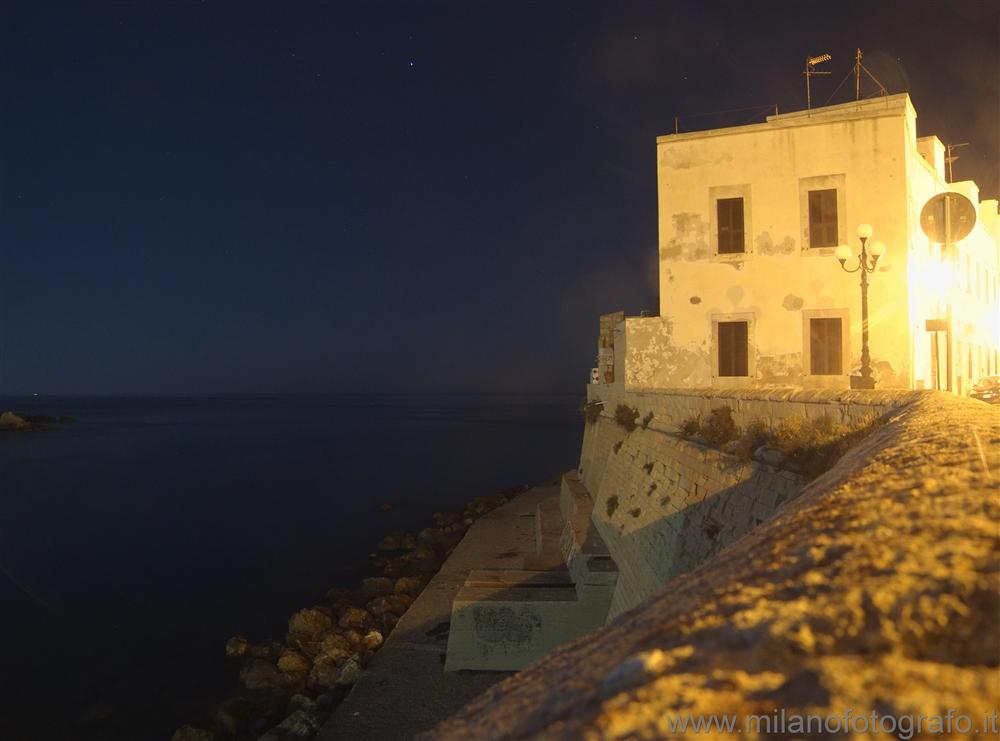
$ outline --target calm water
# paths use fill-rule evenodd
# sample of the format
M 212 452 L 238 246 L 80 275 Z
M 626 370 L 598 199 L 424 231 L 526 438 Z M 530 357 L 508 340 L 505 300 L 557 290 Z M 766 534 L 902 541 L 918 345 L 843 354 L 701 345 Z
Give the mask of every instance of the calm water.
M 240 631 L 255 640 L 282 635 L 290 612 L 319 600 L 330 585 L 354 586 L 366 572 L 367 556 L 380 536 L 394 528 L 415 529 L 425 526 L 432 511 L 461 505 L 474 496 L 546 479 L 577 464 L 582 426 L 574 396 L 306 396 L 0 399 L 0 410 L 73 416 L 79 421 L 48 433 L 0 437 L 0 627 L 6 642 L 0 680 L 0 739 L 167 739 L 179 723 L 195 719 L 206 699 L 235 684 L 235 669 L 224 660 L 223 645 L 229 635 Z M 388 515 L 375 508 L 384 501 L 394 506 Z

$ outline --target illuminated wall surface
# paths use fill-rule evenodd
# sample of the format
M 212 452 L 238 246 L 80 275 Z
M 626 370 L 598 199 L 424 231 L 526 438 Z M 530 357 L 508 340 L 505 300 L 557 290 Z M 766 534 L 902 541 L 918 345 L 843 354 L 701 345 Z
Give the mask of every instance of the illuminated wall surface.
M 900 95 L 768 117 L 767 123 L 658 137 L 660 317 L 627 318 L 615 331 L 615 381 L 633 388 L 708 386 L 730 387 L 778 384 L 820 388 L 848 388 L 861 363 L 860 275 L 844 273 L 833 254 L 838 244 L 858 252 L 857 224 L 869 223 L 888 249 L 869 281 L 870 350 L 879 388 L 935 388 L 931 335 L 925 330 L 925 320 L 945 317 L 950 304 L 953 319 L 952 382 L 955 392 L 968 393 L 971 379 L 998 372 L 998 201 L 980 201 L 974 182 L 945 183 L 943 147 L 936 137 L 916 138 L 916 114 L 906 93 Z M 948 189 L 964 194 L 978 208 L 978 220 L 970 236 L 957 243 L 949 260 L 920 230 L 920 210 L 929 198 Z M 720 368 L 720 336 L 740 322 L 747 322 L 745 368 Z M 811 333 L 823 328 L 811 319 L 839 319 L 841 343 L 827 337 L 823 355 L 816 355 Z M 810 237 L 810 209 L 820 207 L 809 191 L 827 191 L 826 211 Z M 946 388 L 946 336 L 939 338 L 940 388 Z M 836 214 L 828 209 L 835 197 Z

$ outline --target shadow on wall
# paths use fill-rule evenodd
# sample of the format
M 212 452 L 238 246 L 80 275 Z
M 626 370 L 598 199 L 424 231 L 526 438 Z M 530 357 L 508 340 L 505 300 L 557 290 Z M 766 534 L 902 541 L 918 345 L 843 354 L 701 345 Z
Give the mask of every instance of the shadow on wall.
M 612 447 L 606 460 L 599 491 L 595 494 L 594 521 L 620 571 L 618 586 L 612 603 L 609 619 L 640 602 L 676 576 L 691 570 L 771 517 L 778 506 L 797 495 L 805 484 L 803 477 L 756 463 L 743 463 L 733 457 L 660 431 L 638 429 L 626 435 Z M 597 424 L 613 428 L 614 422 L 602 418 Z

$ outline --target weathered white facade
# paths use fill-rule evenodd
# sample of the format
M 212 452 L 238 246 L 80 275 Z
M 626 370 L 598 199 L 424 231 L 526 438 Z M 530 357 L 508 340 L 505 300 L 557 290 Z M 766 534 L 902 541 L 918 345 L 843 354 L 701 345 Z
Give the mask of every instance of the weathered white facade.
M 907 94 L 767 117 L 762 124 L 662 136 L 657 138 L 660 316 L 627 318 L 614 329 L 614 382 L 627 388 L 736 387 L 776 384 L 815 388 L 848 388 L 860 364 L 861 332 L 859 273 L 846 274 L 833 255 L 837 246 L 846 245 L 858 253 L 857 225 L 867 222 L 888 249 L 869 281 L 870 350 L 879 388 L 934 388 L 931 336 L 924 323 L 952 312 L 952 388 L 964 394 L 979 376 L 997 372 L 1000 326 L 997 200 L 980 201 L 974 182 L 946 183 L 943 145 L 934 137 L 916 138 L 916 114 Z M 952 189 L 970 198 L 979 214 L 974 230 L 947 257 L 920 229 L 920 210 L 930 197 Z M 943 333 L 939 344 L 940 388 L 946 388 L 947 355 Z

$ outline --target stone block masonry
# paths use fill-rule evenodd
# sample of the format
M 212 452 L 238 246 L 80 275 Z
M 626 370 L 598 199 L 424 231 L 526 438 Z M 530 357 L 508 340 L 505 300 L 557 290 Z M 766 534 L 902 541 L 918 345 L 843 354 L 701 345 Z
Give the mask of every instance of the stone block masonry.
M 602 416 L 596 424 L 586 426 L 583 451 L 590 451 L 582 467 L 584 480 L 594 498 L 593 523 L 621 571 L 609 612 L 609 620 L 645 599 L 674 576 L 689 571 L 769 518 L 779 505 L 795 495 L 805 482 L 801 477 L 758 463 L 741 463 L 734 457 L 682 439 L 662 430 L 638 428 L 629 434 L 608 417 Z
M 794 497 L 806 482 L 802 477 L 759 463 L 741 463 L 734 457 L 677 437 L 679 422 L 694 416 L 707 417 L 715 407 L 729 406 L 739 427 L 757 419 L 779 422 L 790 417 L 816 418 L 826 416 L 839 423 L 850 424 L 881 416 L 919 398 L 928 392 L 886 391 L 807 390 L 781 387 L 757 389 L 691 389 L 631 391 L 618 384 L 588 386 L 588 401 L 603 403 L 602 415 L 594 425 L 585 425 L 579 476 L 594 499 L 593 522 L 621 571 L 610 609 L 609 620 L 649 596 L 670 579 L 691 570 L 771 517 L 778 506 Z M 620 404 L 635 408 L 648 424 L 629 433 L 614 422 L 615 408 Z

